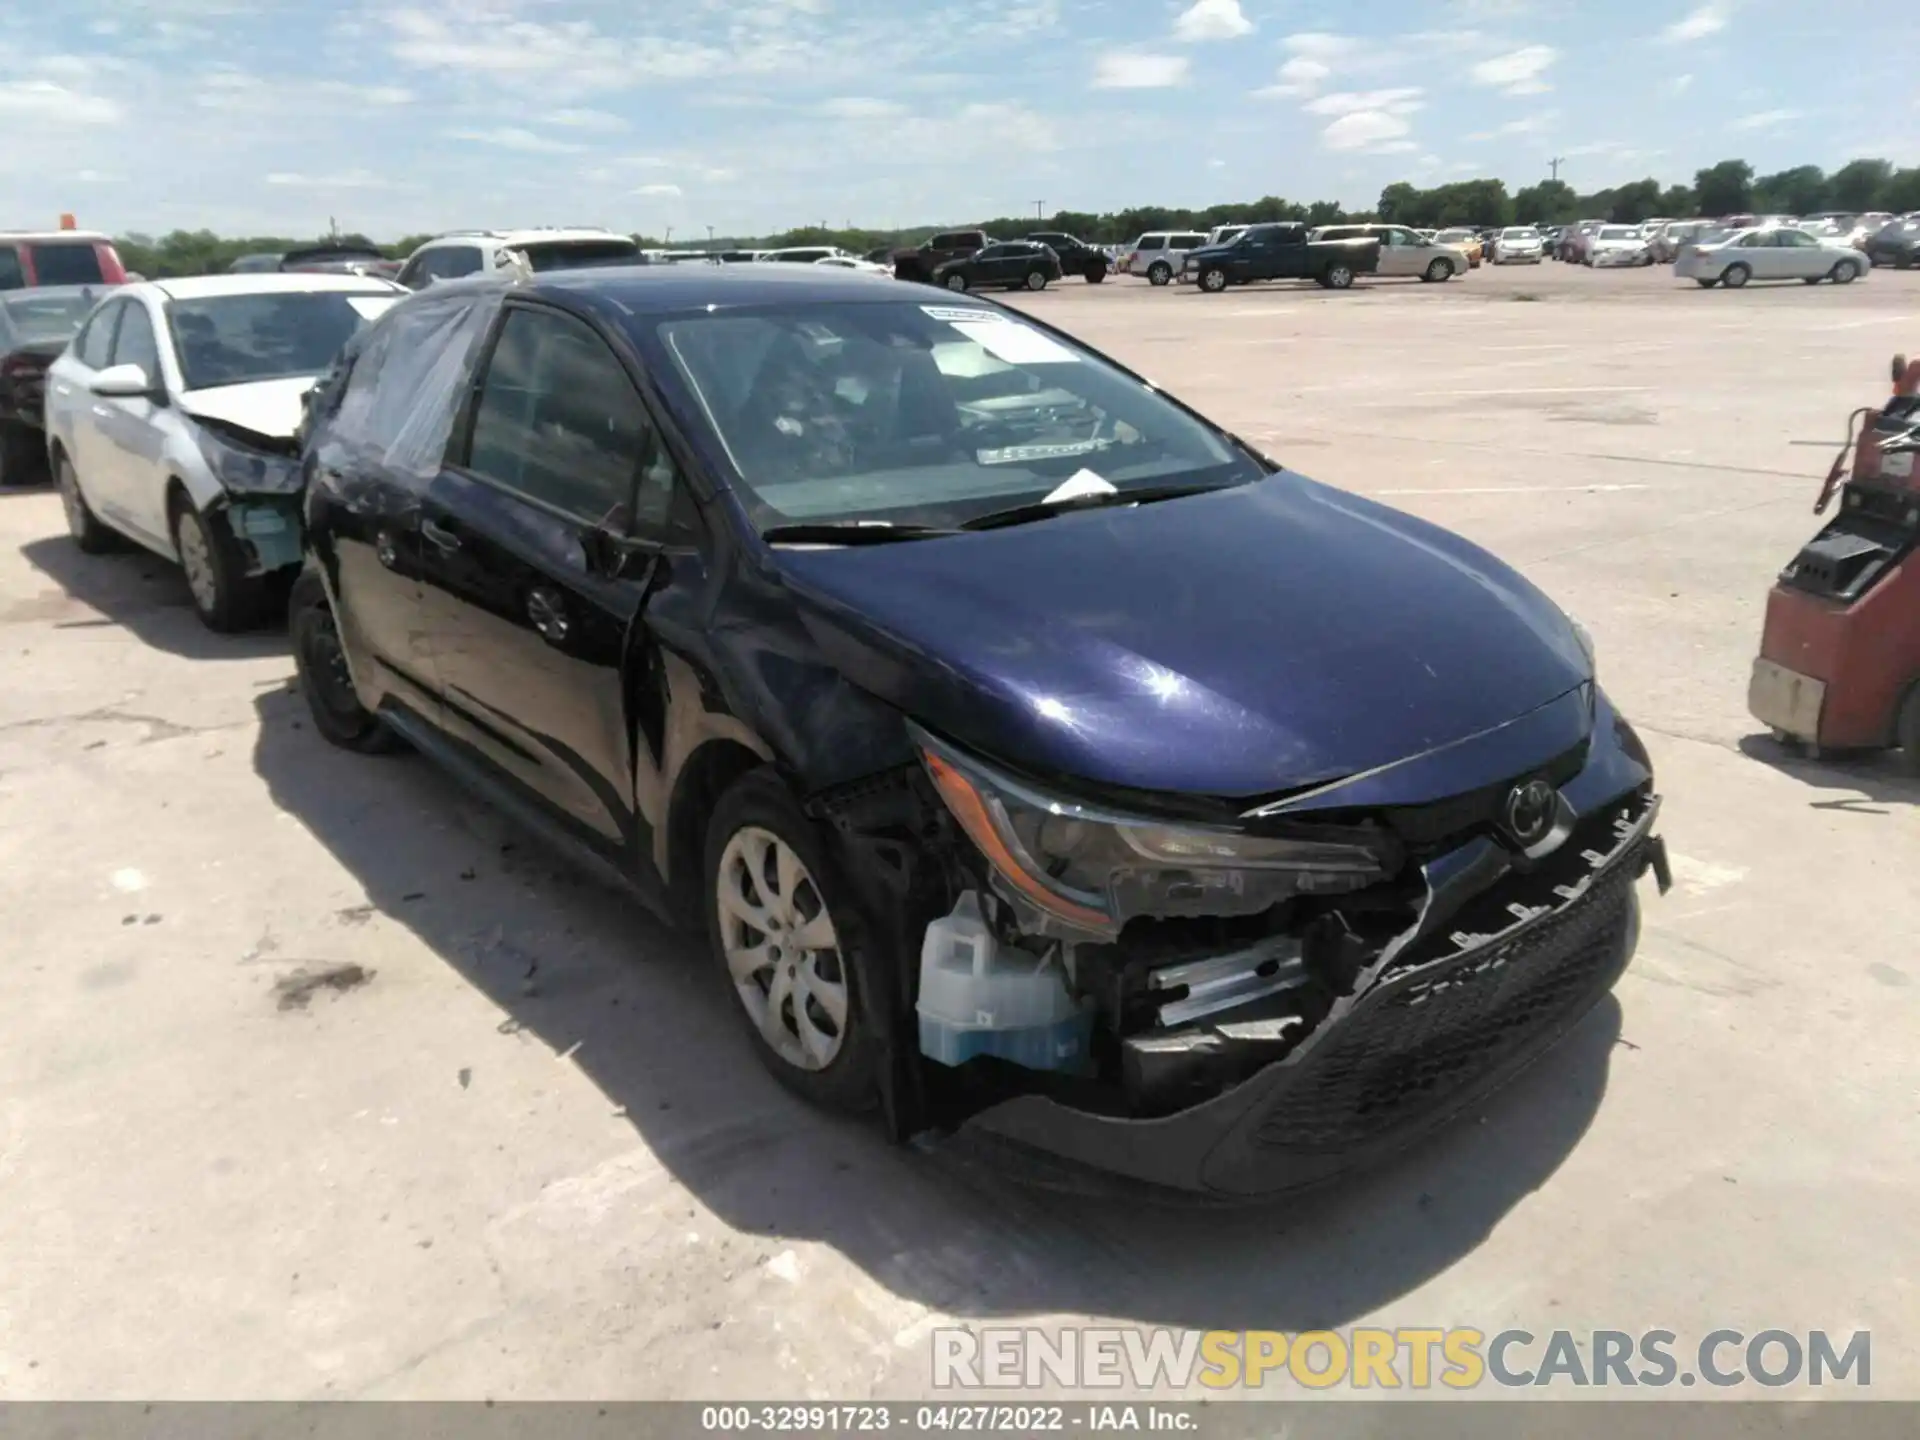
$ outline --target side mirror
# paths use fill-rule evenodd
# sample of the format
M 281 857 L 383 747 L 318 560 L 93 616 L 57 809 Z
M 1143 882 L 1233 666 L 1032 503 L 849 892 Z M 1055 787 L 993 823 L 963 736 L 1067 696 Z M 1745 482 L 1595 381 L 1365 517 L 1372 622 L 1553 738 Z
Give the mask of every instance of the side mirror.
M 89 390 L 100 397 L 163 399 L 163 393 L 142 367 L 136 364 L 128 363 L 108 367 L 96 373 L 89 382 Z

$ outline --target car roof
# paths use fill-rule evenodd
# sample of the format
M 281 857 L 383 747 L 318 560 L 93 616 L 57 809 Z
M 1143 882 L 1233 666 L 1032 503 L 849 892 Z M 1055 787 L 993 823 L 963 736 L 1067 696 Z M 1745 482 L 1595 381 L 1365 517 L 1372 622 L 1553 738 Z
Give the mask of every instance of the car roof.
M 906 303 L 937 298 L 920 288 L 878 284 L 870 274 L 834 266 L 768 264 L 721 266 L 615 266 L 545 272 L 529 280 L 483 277 L 442 282 L 421 295 L 446 296 L 465 290 L 481 291 L 495 288 L 597 313 L 615 326 L 636 316 L 675 314 L 698 308 L 818 303 Z
M 315 272 L 280 273 L 267 272 L 214 275 L 143 282 L 113 288 L 116 293 L 153 294 L 172 300 L 187 300 L 253 294 L 322 292 L 327 291 L 358 293 L 410 293 L 402 287 L 377 277 Z
M 71 230 L 38 231 L 34 230 L 0 230 L 0 243 L 66 241 L 99 243 L 108 241 L 109 237 L 102 232 Z
M 510 247 L 524 244 L 598 240 L 630 240 L 630 236 L 602 228 L 590 227 L 532 227 L 512 230 L 469 230 L 448 232 L 423 243 L 420 249 L 444 245 L 494 243 Z

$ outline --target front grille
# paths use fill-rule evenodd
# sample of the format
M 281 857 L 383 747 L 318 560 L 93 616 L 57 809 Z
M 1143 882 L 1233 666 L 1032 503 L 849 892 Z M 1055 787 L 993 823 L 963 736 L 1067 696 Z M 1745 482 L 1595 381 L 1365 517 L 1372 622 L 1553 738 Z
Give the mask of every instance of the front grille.
M 1450 1098 L 1530 1047 L 1541 1034 L 1567 1024 L 1595 1000 L 1610 981 L 1631 924 L 1632 886 L 1641 866 L 1644 841 L 1624 853 L 1579 902 L 1506 940 L 1392 982 L 1344 1021 L 1321 1046 L 1300 1057 L 1301 1072 L 1257 1128 L 1253 1142 L 1267 1150 L 1319 1153 L 1348 1149 L 1444 1108 Z

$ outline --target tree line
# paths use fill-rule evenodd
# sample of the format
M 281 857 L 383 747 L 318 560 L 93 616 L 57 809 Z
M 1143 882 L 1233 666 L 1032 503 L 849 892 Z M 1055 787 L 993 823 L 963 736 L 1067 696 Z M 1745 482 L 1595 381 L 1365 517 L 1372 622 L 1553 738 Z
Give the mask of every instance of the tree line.
M 1554 178 L 1509 193 L 1503 180 L 1485 178 L 1460 181 L 1424 189 L 1402 181 L 1385 187 L 1373 209 L 1351 213 L 1332 200 L 1301 203 L 1274 196 L 1195 209 L 1142 206 L 1104 213 L 1059 211 L 1050 216 L 1000 217 L 968 224 L 1004 238 L 1042 231 L 1064 231 L 1094 243 L 1127 243 L 1146 231 L 1207 230 L 1220 225 L 1292 220 L 1317 225 L 1366 220 L 1388 221 L 1422 228 L 1460 225 L 1555 224 L 1588 218 L 1633 224 L 1653 217 L 1680 218 L 1748 213 L 1806 215 L 1821 212 L 1920 211 L 1920 168 L 1897 168 L 1884 159 L 1856 159 L 1830 173 L 1809 164 L 1758 177 L 1744 160 L 1726 160 L 1697 171 L 1691 185 L 1662 183 L 1651 177 L 1584 194 Z M 130 270 L 152 277 L 220 272 L 243 254 L 289 250 L 329 242 L 366 246 L 401 259 L 431 236 L 415 234 L 378 247 L 358 233 L 318 237 L 225 237 L 203 230 L 119 237 L 115 242 Z M 804 227 L 764 236 L 735 236 L 697 241 L 684 235 L 678 244 L 690 248 L 772 248 L 789 245 L 835 245 L 857 252 L 917 244 L 943 227 L 927 225 L 904 230 Z M 673 233 L 634 237 L 647 248 L 674 248 Z

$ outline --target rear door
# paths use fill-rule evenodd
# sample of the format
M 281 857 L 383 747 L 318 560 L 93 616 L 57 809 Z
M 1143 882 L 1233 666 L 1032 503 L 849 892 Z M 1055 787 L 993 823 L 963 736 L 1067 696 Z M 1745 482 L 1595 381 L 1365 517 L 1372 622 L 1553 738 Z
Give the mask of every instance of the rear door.
M 630 517 L 641 528 L 665 526 L 677 478 L 628 368 L 604 334 L 573 314 L 518 300 L 506 306 L 470 401 L 471 413 L 429 493 L 423 532 L 427 587 L 425 601 L 448 730 L 512 787 L 545 807 L 581 839 L 608 850 L 636 839 L 633 745 L 623 681 L 625 655 L 651 577 L 650 560 L 612 569 L 595 559 L 607 535 L 624 529 Z

